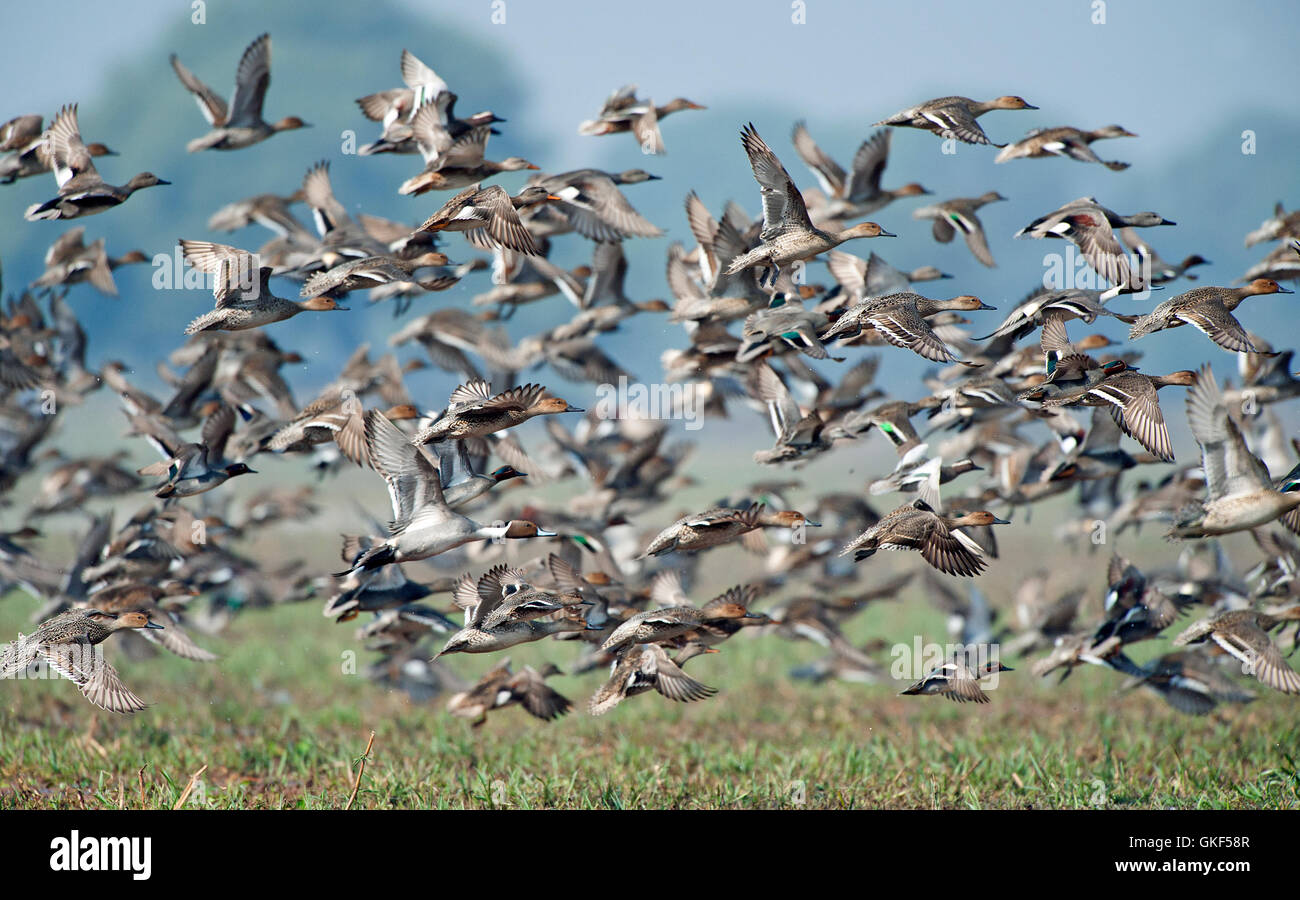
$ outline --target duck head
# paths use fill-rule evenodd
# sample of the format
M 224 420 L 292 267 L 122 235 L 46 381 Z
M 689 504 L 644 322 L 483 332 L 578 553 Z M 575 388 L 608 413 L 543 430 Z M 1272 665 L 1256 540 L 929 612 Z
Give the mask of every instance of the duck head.
M 526 520 L 510 520 L 504 527 L 502 537 L 516 539 L 538 537 L 554 537 L 558 533 L 541 529 L 536 523 Z
M 499 164 L 502 169 L 507 171 L 530 170 L 538 170 L 539 167 L 520 157 L 509 157 Z
M 533 409 L 539 414 L 555 414 L 567 412 L 586 412 L 585 409 L 576 407 L 571 405 L 564 399 L 555 397 L 547 397 L 541 399 Z
M 312 298 L 302 303 L 304 309 L 315 311 L 346 311 L 349 307 L 342 306 L 332 297 L 322 295 L 317 297 Z
M 661 177 L 649 173 L 641 169 L 628 169 L 618 174 L 617 179 L 621 184 L 634 184 L 652 180 L 661 180 Z
M 417 408 L 410 404 L 399 404 L 391 407 L 384 412 L 385 417 L 391 421 L 402 420 L 409 420 L 419 418 L 421 414 Z
M 144 172 L 133 176 L 126 186 L 126 189 L 130 192 L 153 186 L 162 185 L 170 185 L 171 182 L 164 180 L 153 174 L 148 172 Z
M 1030 110 L 1037 110 L 1038 107 L 1031 105 L 1021 97 L 1014 95 L 1005 95 L 995 99 L 991 104 L 994 109 L 1013 110 L 1025 109 Z
M 312 127 L 297 116 L 289 116 L 281 119 L 272 125 L 273 130 L 277 132 Z
M 887 232 L 878 224 L 874 222 L 864 222 L 853 226 L 842 233 L 848 239 L 858 238 L 887 237 L 896 237 L 897 235 Z
M 112 631 L 127 629 L 163 629 L 162 625 L 152 622 L 148 614 L 138 611 L 132 611 L 113 616 L 111 620 L 105 623 Z M 99 616 L 109 616 L 113 615 L 95 610 Z
M 1251 295 L 1257 295 L 1279 293 L 1294 293 L 1294 291 L 1283 287 L 1274 279 L 1254 279 L 1244 290 Z
M 964 514 L 960 518 L 964 525 L 973 526 L 985 526 L 1010 524 L 1009 520 L 1004 520 L 997 517 L 989 511 L 985 510 L 977 510 Z
M 670 101 L 658 110 L 660 115 L 681 110 L 703 110 L 708 108 L 682 97 L 678 97 Z

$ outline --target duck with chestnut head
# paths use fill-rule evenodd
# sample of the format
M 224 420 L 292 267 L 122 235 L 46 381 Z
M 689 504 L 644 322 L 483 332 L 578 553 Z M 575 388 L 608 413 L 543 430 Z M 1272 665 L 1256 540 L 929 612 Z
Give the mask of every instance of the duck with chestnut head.
M 40 624 L 35 631 L 11 643 L 0 660 L 0 679 L 11 679 L 38 660 L 42 661 L 52 670 L 76 684 L 89 702 L 108 711 L 126 714 L 144 709 L 146 704 L 123 684 L 114 668 L 95 647 L 117 632 L 129 629 L 161 629 L 165 627 L 152 621 L 145 612 L 133 611 L 118 614 L 91 608 L 66 611 Z
M 774 286 L 782 268 L 813 258 L 849 240 L 893 235 L 874 222 L 860 223 L 844 230 L 832 232 L 813 227 L 805 202 L 790 176 L 776 155 L 758 134 L 751 123 L 741 131 L 742 142 L 762 196 L 764 214 L 759 246 L 733 258 L 725 272 L 728 276 L 752 268 L 764 268 L 768 271 L 767 285 Z
M 270 82 L 271 42 L 269 34 L 262 34 L 245 49 L 237 70 L 234 93 L 230 104 L 200 80 L 172 54 L 169 61 L 181 83 L 195 98 L 201 112 L 212 128 L 209 133 L 188 143 L 187 150 L 192 153 L 210 149 L 233 150 L 245 148 L 261 142 L 280 132 L 308 127 L 307 123 L 297 116 L 287 116 L 273 123 L 265 122 L 262 116 L 263 102 Z

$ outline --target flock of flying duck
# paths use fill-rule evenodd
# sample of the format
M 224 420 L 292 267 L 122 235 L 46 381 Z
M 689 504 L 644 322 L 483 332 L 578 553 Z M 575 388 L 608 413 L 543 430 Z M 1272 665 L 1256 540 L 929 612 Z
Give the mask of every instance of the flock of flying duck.
M 505 657 L 476 684 L 462 683 L 446 659 L 550 638 L 577 644 L 570 676 L 601 668 L 610 674 L 588 703 L 596 716 L 647 690 L 684 703 L 717 693 L 683 669 L 744 629 L 815 642 L 826 655 L 792 674 L 815 680 L 887 681 L 877 642 L 858 647 L 843 635 L 849 619 L 919 578 L 959 644 L 1041 654 L 1031 671 L 1043 675 L 1089 663 L 1115 670 L 1193 715 L 1254 697 L 1234 670 L 1283 693 L 1300 694 L 1300 678 L 1284 658 L 1300 616 L 1300 548 L 1278 525 L 1300 534 L 1300 474 L 1273 407 L 1300 395 L 1290 353 L 1247 331 L 1233 313 L 1241 303 L 1300 277 L 1300 215 L 1279 208 L 1246 242 L 1279 245 L 1235 287 L 1171 288 L 1205 259 L 1166 264 L 1134 229 L 1175 224 L 1152 211 L 1123 215 L 1084 197 L 1030 221 L 1016 237 L 1071 241 L 1108 287 L 1101 290 L 1035 288 L 982 339 L 963 328 L 990 305 L 971 295 L 930 299 L 912 286 L 948 277 L 933 265 L 906 271 L 840 249 L 851 242 L 895 236 L 864 217 L 930 192 L 919 184 L 882 187 L 894 128 L 1002 149 L 993 162 L 1059 157 L 1124 170 L 1093 152 L 1095 141 L 1135 136 L 1123 128 L 1038 128 L 1013 145 L 993 144 L 977 120 L 995 110 L 1036 110 L 1020 97 L 935 99 L 880 120 L 845 170 L 797 123 L 791 141 L 820 186 L 803 191 L 752 124 L 740 142 L 760 189 L 761 220 L 731 203 L 717 216 L 691 191 L 685 214 L 695 246 L 670 245 L 666 273 L 675 301 L 631 299 L 622 242 L 662 235 L 622 191 L 656 178 L 643 170 L 535 173 L 517 194 L 486 182 L 500 173 L 539 169 L 525 158 L 487 159 L 487 142 L 504 120 L 489 111 L 459 118 L 454 93 L 432 69 L 404 50 L 400 86 L 360 98 L 360 111 L 383 129 L 360 153 L 409 155 L 420 169 L 397 187 L 401 194 L 456 192 L 418 226 L 351 212 L 333 193 L 327 161 L 312 165 L 291 194 L 263 193 L 216 210 L 208 224 L 215 233 L 262 226 L 273 234 L 256 250 L 190 237 L 178 242 L 185 260 L 210 280 L 214 301 L 162 367 L 171 395 L 160 399 L 131 384 L 125 363 L 85 367 L 87 337 L 64 295 L 78 282 L 115 295 L 114 269 L 149 259 L 138 250 L 114 257 L 79 224 L 56 238 L 44 274 L 0 316 L 0 492 L 7 494 L 51 457 L 20 528 L 0 534 L 0 588 L 20 586 L 43 601 L 36 628 L 7 647 L 0 674 L 11 678 L 39 661 L 76 683 L 90 703 L 120 713 L 145 708 L 97 647 L 120 630 L 201 663 L 216 660 L 189 632 L 215 633 L 239 610 L 324 596 L 324 615 L 342 623 L 365 616 L 358 638 L 379 655 L 370 677 L 424 697 L 448 692 L 450 712 L 481 723 L 490 711 L 513 703 L 548 721 L 572 706 L 549 682 L 557 667 L 513 669 Z M 521 376 L 545 365 L 574 386 L 608 385 L 628 373 L 599 346 L 600 335 L 662 315 L 683 329 L 686 346 L 663 352 L 664 383 L 684 385 L 714 418 L 747 404 L 771 420 L 773 445 L 753 453 L 757 464 L 790 467 L 881 433 L 895 451 L 895 464 L 863 486 L 825 489 L 794 510 L 799 481 L 770 477 L 666 525 L 662 510 L 689 483 L 689 451 L 660 419 L 597 416 Z M 1099 611 L 1061 571 L 1028 573 L 1011 604 L 995 606 L 954 579 L 984 572 L 1016 510 L 1071 492 L 1057 536 L 1073 554 L 1100 524 L 1114 541 L 1152 521 L 1190 543 L 1174 569 L 1145 571 L 1113 554 Z M 116 154 L 81 137 L 76 106 L 64 106 L 51 122 L 25 114 L 0 127 L 0 180 L 55 176 L 55 196 L 26 210 L 28 221 L 86 219 L 167 182 L 146 171 L 117 187 L 100 177 L 94 161 Z M 341 572 L 308 574 L 274 526 L 317 516 L 329 491 L 269 486 L 236 505 L 225 482 L 249 476 L 260 453 L 293 456 L 324 475 L 350 464 L 374 470 L 388 487 L 393 517 L 343 537 Z M 312 402 L 300 406 L 280 368 L 301 361 L 275 324 L 304 313 L 336 311 L 350 294 L 393 300 L 398 313 L 489 268 L 493 282 L 466 304 L 461 290 L 391 334 L 394 349 L 417 344 L 428 360 L 357 350 Z M 272 41 L 262 34 L 243 53 L 229 103 L 173 55 L 170 64 L 211 127 L 188 150 L 241 150 L 306 124 L 298 117 L 264 120 Z M 41 447 L 91 390 L 115 391 L 133 435 L 160 455 L 138 471 L 123 455 L 70 457 Z M 1207 364 L 1159 376 L 1140 371 L 1137 352 L 1086 329 L 1105 316 L 1128 324 L 1130 341 L 1189 324 L 1209 340 L 1185 342 L 1188 355 L 1236 353 L 1242 385 L 1221 387 Z M 701 106 L 681 97 L 659 107 L 629 86 L 611 95 L 582 135 L 630 133 L 645 156 L 663 153 L 662 119 Z M 95 514 L 72 562 L 55 563 L 31 551 L 41 518 L 148 489 L 154 496 L 122 525 Z M 978 210 L 1005 197 L 989 193 L 914 208 L 941 244 L 960 234 L 979 263 L 995 265 Z M 987 703 L 982 680 L 1008 666 L 956 653 L 902 692 Z M 844 356 L 883 346 L 937 363 L 919 393 L 892 399 L 873 384 L 881 355 Z M 691 589 L 712 549 L 735 542 L 752 555 L 751 579 L 705 601 Z M 404 375 L 431 365 L 461 378 L 442 410 L 422 411 L 405 388 Z M 520 304 L 572 304 L 572 315 L 543 333 L 511 340 L 503 323 Z M 1164 389 L 1181 388 L 1199 460 L 1176 460 L 1161 402 Z M 1175 651 L 1138 665 L 1127 648 L 1161 634 L 1194 606 L 1203 614 L 1174 638 Z M 916 551 L 926 566 L 884 581 L 866 575 L 878 550 Z M 1233 570 L 1216 537 L 1251 532 L 1262 561 L 1246 574 Z M 560 241 L 591 243 L 591 263 L 567 271 L 548 258 Z M 453 230 L 484 255 L 454 266 L 439 244 Z M 530 499 L 524 483 L 573 483 L 565 504 Z M 1168 300 L 1122 312 L 1106 304 L 1163 285 Z M 282 563 L 256 562 L 236 546 L 275 545 Z M 834 284 L 811 284 L 804 264 L 823 259 Z M 536 417 L 545 426 L 527 446 L 513 429 Z M 301 285 L 296 300 L 273 293 L 286 280 Z M 766 613 L 753 609 L 764 594 L 780 594 Z

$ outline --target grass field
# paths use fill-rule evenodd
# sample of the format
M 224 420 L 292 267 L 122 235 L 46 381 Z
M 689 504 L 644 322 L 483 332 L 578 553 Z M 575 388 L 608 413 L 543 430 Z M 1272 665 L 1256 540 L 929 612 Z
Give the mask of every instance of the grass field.
M 673 705 L 654 694 L 633 697 L 605 718 L 589 718 L 584 706 L 605 673 L 551 680 L 574 703 L 575 711 L 550 725 L 532 719 L 517 707 L 495 713 L 480 730 L 445 713 L 442 699 L 421 705 L 341 670 L 344 652 L 358 649 L 351 625 L 334 626 L 311 604 L 247 612 L 219 637 L 199 636 L 223 658 L 207 666 L 163 656 L 135 663 L 107 645 L 126 683 L 155 705 L 131 719 L 96 711 L 65 681 L 0 683 L 0 808 L 172 808 L 194 773 L 207 766 L 185 801 L 190 808 L 337 808 L 347 803 L 371 729 L 376 736 L 354 804 L 356 808 L 993 808 L 1298 807 L 1300 798 L 1295 756 L 1300 730 L 1293 699 L 1261 690 L 1256 703 L 1198 719 L 1180 715 L 1146 691 L 1117 696 L 1118 676 L 1089 666 L 1060 685 L 1035 681 L 1025 660 L 1012 660 L 988 706 L 955 705 L 938 698 L 896 696 L 897 686 L 792 682 L 786 669 L 821 653 L 813 644 L 745 634 L 689 666 L 694 676 L 723 690 L 716 698 L 691 705 Z M 942 641 L 942 620 L 911 587 L 900 604 L 874 605 L 853 623 L 852 636 L 921 634 Z M 15 594 L 0 603 L 0 626 L 7 635 L 29 628 L 30 600 Z M 514 651 L 514 664 L 551 659 L 563 666 L 577 654 L 566 644 L 544 642 Z M 495 660 L 460 656 L 451 663 L 465 678 L 474 678 Z

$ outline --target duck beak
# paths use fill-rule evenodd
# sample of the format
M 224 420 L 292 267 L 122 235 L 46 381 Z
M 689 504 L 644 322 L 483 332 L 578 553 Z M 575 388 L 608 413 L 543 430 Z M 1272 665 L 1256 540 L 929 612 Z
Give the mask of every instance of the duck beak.
M 809 527 L 822 527 L 821 523 L 811 520 L 805 519 L 804 524 Z
M 1001 525 L 1010 524 L 1009 520 L 1002 519 L 995 516 L 993 519 L 993 524 Z
M 893 233 L 888 232 L 883 229 L 881 229 L 878 236 L 887 237 L 897 237 L 897 235 Z
M 161 625 L 151 621 L 144 628 L 151 629 L 157 629 L 161 630 L 165 627 Z
M 541 537 L 551 537 L 558 536 L 556 532 L 544 530 L 545 529 L 538 528 L 536 536 Z
M 1028 110 L 1038 110 L 1039 107 L 1032 105 L 1026 103 L 1022 108 Z
M 1295 291 L 1291 289 L 1284 288 L 1279 283 L 1277 293 L 1285 293 L 1289 294 L 1291 293 L 1295 293 Z
M 647 180 L 662 180 L 663 177 L 650 174 L 647 173 Z
M 570 412 L 584 413 L 587 411 L 583 408 L 581 408 L 571 406 L 565 411 Z
M 169 181 L 161 179 L 158 179 L 156 183 L 159 185 L 170 185 L 173 184 Z
M 1171 220 L 1166 220 L 1160 223 L 1160 224 L 1168 226 L 1174 226 L 1178 224 Z

